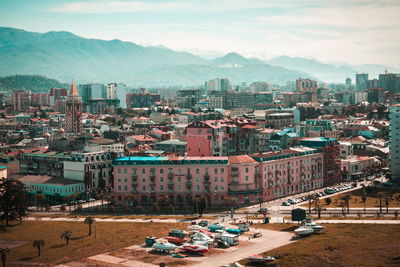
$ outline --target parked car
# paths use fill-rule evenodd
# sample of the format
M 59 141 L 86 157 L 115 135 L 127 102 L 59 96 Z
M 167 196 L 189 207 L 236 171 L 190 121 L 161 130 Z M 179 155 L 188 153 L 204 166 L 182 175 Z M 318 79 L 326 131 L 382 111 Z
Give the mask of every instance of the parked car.
M 203 227 L 209 226 L 208 225 L 208 221 L 204 220 L 201 221 L 197 224 Z
M 288 206 L 292 205 L 288 202 L 284 201 L 283 203 L 282 201 L 282 206 Z
M 292 199 L 288 199 L 287 202 L 293 205 L 294 203 L 295 205 L 295 201 Z

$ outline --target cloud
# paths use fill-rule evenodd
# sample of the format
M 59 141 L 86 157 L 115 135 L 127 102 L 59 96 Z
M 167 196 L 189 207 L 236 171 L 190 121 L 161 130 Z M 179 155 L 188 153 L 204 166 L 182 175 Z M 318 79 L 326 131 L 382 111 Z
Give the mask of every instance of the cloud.
M 45 9 L 50 12 L 67 13 L 111 13 L 134 12 L 152 11 L 163 10 L 165 11 L 170 10 L 183 10 L 189 7 L 189 5 L 183 2 L 161 2 L 139 1 L 93 1 L 87 2 L 82 1 L 78 2 L 71 2 L 58 5 Z

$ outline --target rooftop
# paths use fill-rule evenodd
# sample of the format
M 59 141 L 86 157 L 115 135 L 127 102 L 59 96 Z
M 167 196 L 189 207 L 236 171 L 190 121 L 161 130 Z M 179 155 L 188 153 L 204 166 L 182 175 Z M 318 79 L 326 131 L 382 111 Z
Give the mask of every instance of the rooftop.
M 31 183 L 42 184 L 61 185 L 81 184 L 84 182 L 80 181 L 74 180 L 49 176 L 31 175 L 27 175 L 18 178 L 16 179 L 24 183 Z

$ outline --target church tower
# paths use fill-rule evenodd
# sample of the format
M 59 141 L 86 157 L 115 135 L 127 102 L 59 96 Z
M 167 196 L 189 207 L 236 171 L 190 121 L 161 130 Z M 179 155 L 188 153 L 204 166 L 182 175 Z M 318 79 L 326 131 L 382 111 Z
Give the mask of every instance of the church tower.
M 67 97 L 66 102 L 66 118 L 65 131 L 68 133 L 81 133 L 82 131 L 82 98 L 80 97 L 74 81 L 72 81 L 71 88 Z

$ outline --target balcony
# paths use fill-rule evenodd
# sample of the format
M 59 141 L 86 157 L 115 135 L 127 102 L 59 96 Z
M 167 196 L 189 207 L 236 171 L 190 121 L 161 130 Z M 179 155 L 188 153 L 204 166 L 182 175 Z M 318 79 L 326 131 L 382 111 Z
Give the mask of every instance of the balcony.
M 154 181 L 156 177 L 155 173 L 150 173 L 150 178 L 153 182 Z
M 168 173 L 168 179 L 172 180 L 174 178 L 174 174 L 172 173 Z
M 186 176 L 187 180 L 191 180 L 192 179 L 192 175 L 189 173 L 188 172 Z
M 150 184 L 151 187 L 155 187 L 156 185 L 156 184 L 153 180 Z
M 136 173 L 132 173 L 132 177 L 133 179 L 137 179 L 138 178 L 138 174 Z
M 188 186 L 192 186 L 192 182 L 190 181 L 186 181 L 186 185 Z
M 132 184 L 133 187 L 137 187 L 138 183 L 139 182 L 133 181 Z
M 192 192 L 192 190 L 191 189 L 187 189 L 186 192 L 187 193 L 191 194 Z
M 239 175 L 239 173 L 237 172 L 232 172 L 231 175 L 233 177 L 238 177 Z
M 173 190 L 174 186 L 173 184 L 168 184 L 168 188 L 169 190 Z

